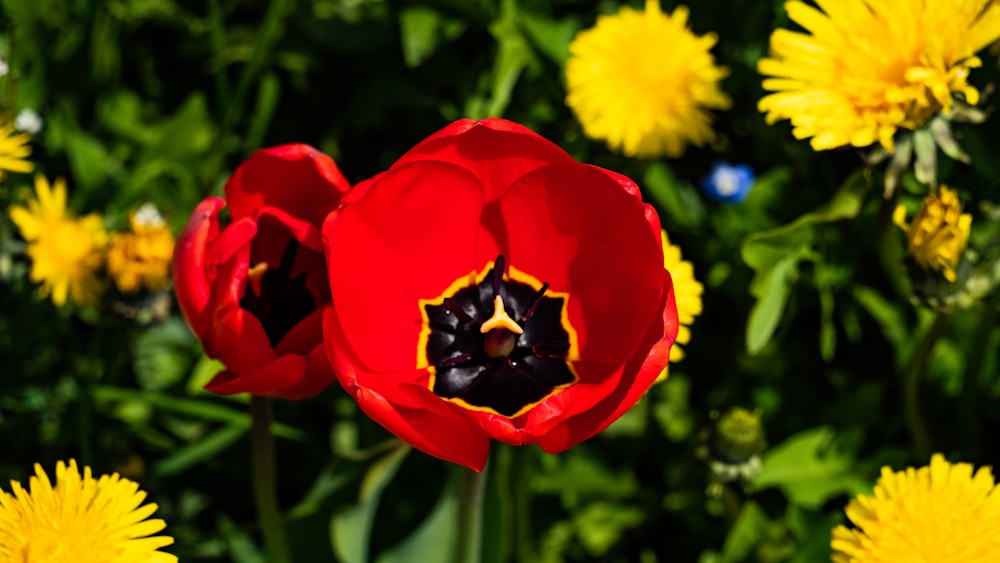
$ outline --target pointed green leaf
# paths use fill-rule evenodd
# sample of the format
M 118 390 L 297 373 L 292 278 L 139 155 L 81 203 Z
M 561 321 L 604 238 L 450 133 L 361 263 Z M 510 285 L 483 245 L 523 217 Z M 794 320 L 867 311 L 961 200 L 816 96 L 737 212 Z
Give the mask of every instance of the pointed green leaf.
M 330 533 L 333 550 L 339 559 L 346 563 L 368 563 L 371 533 L 377 508 L 383 492 L 395 475 L 411 448 L 401 445 L 371 465 L 361 484 L 358 504 L 334 516 L 330 523 Z

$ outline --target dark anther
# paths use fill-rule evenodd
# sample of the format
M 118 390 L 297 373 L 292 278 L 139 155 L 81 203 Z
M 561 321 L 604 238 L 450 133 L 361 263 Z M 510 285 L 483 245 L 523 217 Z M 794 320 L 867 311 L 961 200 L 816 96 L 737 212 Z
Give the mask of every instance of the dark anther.
M 565 357 L 569 350 L 570 346 L 568 342 L 557 342 L 549 341 L 547 342 L 540 342 L 536 343 L 531 346 L 532 354 L 537 357 L 542 358 L 565 358 Z
M 443 302 L 444 307 L 453 314 L 464 324 L 470 325 L 474 324 L 474 319 L 466 313 L 462 307 L 451 298 L 445 298 Z
M 502 254 L 497 257 L 494 263 L 492 274 L 492 288 L 494 297 L 500 294 L 500 289 L 502 284 L 504 271 L 505 271 L 505 260 Z
M 545 282 L 537 292 L 531 304 L 525 312 L 521 320 L 525 321 L 533 316 L 536 310 L 549 286 L 549 282 Z
M 437 364 L 437 367 L 449 367 L 453 366 L 470 361 L 472 359 L 472 355 L 468 353 L 465 353 L 446 359 Z

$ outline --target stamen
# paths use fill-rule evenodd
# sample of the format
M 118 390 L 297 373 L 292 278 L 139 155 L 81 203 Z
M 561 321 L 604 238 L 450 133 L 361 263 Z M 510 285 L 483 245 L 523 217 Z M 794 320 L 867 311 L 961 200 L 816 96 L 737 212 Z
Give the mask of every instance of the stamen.
M 457 302 L 450 298 L 444 298 L 443 305 L 447 310 L 453 314 L 464 324 L 470 325 L 474 323 L 474 319 L 469 315 L 465 311 Z
M 501 254 L 495 260 L 492 273 L 492 286 L 494 298 L 500 295 L 500 290 L 503 280 L 503 276 L 505 269 L 505 260 L 503 255 Z
M 249 268 L 247 273 L 248 281 L 254 294 L 259 298 L 261 295 L 262 289 L 261 285 L 265 274 L 268 270 L 268 264 L 265 262 L 260 262 Z
M 510 317 L 505 310 L 502 298 L 499 294 L 494 299 L 495 310 L 492 317 L 483 323 L 480 328 L 480 332 L 485 334 L 494 329 L 505 329 L 515 334 L 522 334 L 523 330 L 521 326 L 517 324 L 515 320 Z
M 437 367 L 449 367 L 472 360 L 472 354 L 464 353 L 459 355 L 446 359 L 437 364 Z
M 525 321 L 533 316 L 550 284 L 546 281 L 537 292 L 531 304 L 522 317 L 522 321 Z

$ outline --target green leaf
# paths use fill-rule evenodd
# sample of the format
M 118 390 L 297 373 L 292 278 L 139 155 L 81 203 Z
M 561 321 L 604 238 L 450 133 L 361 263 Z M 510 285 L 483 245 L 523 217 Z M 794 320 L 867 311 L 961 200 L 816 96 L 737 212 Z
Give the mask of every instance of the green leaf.
M 649 164 L 643 179 L 643 188 L 652 198 L 665 216 L 664 225 L 669 225 L 671 229 L 675 226 L 688 229 L 692 228 L 702 223 L 705 217 L 705 210 L 700 197 L 696 191 L 689 183 L 681 181 L 664 161 L 659 160 Z
M 680 373 L 673 373 L 664 381 L 656 384 L 649 393 L 653 402 L 652 411 L 653 416 L 668 439 L 674 442 L 681 442 L 687 439 L 694 431 L 695 419 L 691 411 L 689 398 L 691 387 L 690 380 L 684 375 Z
M 798 265 L 802 260 L 816 260 L 817 256 L 812 247 L 817 224 L 826 223 L 856 217 L 860 211 L 870 184 L 863 173 L 856 173 L 844 183 L 829 202 L 819 209 L 801 216 L 789 224 L 770 230 L 752 234 L 745 239 L 741 251 L 744 262 L 756 272 L 750 286 L 750 294 L 757 299 L 752 309 L 747 323 L 746 338 L 747 349 L 750 354 L 756 354 L 768 344 L 781 318 L 792 286 L 799 276 Z
M 415 68 L 434 53 L 441 41 L 451 39 L 459 35 L 465 29 L 465 24 L 460 21 L 444 17 L 437 11 L 431 8 L 423 6 L 408 6 L 400 9 L 399 14 L 400 31 L 404 62 L 410 68 Z
M 518 14 L 518 20 L 525 33 L 539 51 L 562 67 L 569 56 L 569 44 L 581 27 L 577 18 L 566 18 L 554 19 L 522 9 Z
M 281 84 L 277 76 L 273 72 L 268 72 L 260 79 L 255 107 L 252 114 L 246 140 L 246 148 L 250 151 L 261 148 L 266 131 L 272 120 L 281 92 Z
M 138 402 L 173 413 L 187 415 L 199 420 L 207 420 L 223 422 L 230 426 L 246 430 L 250 428 L 249 413 L 218 404 L 214 400 L 177 397 L 164 393 L 122 388 L 111 386 L 95 386 L 93 390 L 94 400 L 99 404 L 111 402 Z M 306 435 L 302 430 L 284 424 L 276 423 L 271 428 L 275 436 L 300 441 L 304 440 Z
M 382 494 L 395 475 L 411 448 L 401 445 L 371 465 L 361 484 L 358 504 L 334 516 L 330 523 L 330 535 L 333 549 L 338 558 L 346 563 L 367 563 L 369 559 L 370 538 L 376 512 Z
M 68 130 L 66 137 L 66 150 L 75 183 L 81 190 L 90 191 L 104 181 L 118 165 L 110 156 L 102 143 L 92 136 L 80 130 Z
M 817 508 L 828 499 L 837 494 L 862 492 L 867 484 L 850 471 L 855 465 L 854 452 L 845 439 L 837 440 L 834 431 L 828 427 L 818 427 L 795 434 L 765 454 L 761 469 L 754 479 L 754 485 L 758 488 L 779 487 L 791 503 L 808 508 Z
M 910 328 L 910 321 L 906 319 L 896 304 L 886 299 L 874 289 L 862 286 L 853 287 L 851 292 L 856 302 L 862 306 L 878 323 L 884 335 L 891 344 L 892 342 L 896 366 L 902 368 L 908 360 L 914 344 Z M 925 325 L 929 315 L 925 315 L 921 326 Z
M 152 473 L 159 477 L 165 477 L 181 473 L 214 457 L 238 440 L 247 432 L 247 428 L 236 426 L 227 426 L 217 431 L 212 433 L 158 461 L 153 467 Z
M 396 546 L 383 553 L 376 559 L 376 563 L 399 563 L 422 562 L 449 563 L 454 559 L 457 531 L 455 524 L 458 518 L 458 498 L 456 487 L 448 486 L 437 504 L 426 520 L 409 536 Z
M 193 339 L 184 322 L 176 317 L 174 317 L 163 324 L 146 330 L 136 340 L 132 352 L 134 369 L 140 386 L 147 390 L 162 390 L 179 381 L 187 374 L 193 358 Z
M 489 28 L 499 47 L 491 74 L 492 78 L 491 94 L 488 100 L 483 100 L 478 107 L 467 108 L 467 114 L 476 118 L 495 117 L 502 117 L 510 101 L 513 90 L 522 72 L 534 59 L 532 51 L 516 22 L 516 2 L 512 0 L 505 0 L 502 5 L 500 14 Z
M 603 556 L 617 543 L 621 540 L 624 532 L 641 524 L 645 519 L 646 515 L 640 508 L 617 503 L 599 501 L 588 505 L 581 510 L 575 511 L 573 518 L 577 537 L 591 556 Z
M 831 552 L 830 541 L 832 530 L 843 521 L 843 512 L 839 510 L 828 514 L 805 510 L 795 506 L 790 506 L 785 518 L 789 529 L 796 538 L 798 549 L 794 557 L 788 563 L 813 563 L 819 561 L 829 561 Z
M 758 504 L 751 500 L 744 504 L 737 519 L 734 523 L 727 536 L 723 547 L 722 556 L 723 561 L 730 563 L 747 560 L 753 549 L 765 536 L 768 524 L 768 518 Z

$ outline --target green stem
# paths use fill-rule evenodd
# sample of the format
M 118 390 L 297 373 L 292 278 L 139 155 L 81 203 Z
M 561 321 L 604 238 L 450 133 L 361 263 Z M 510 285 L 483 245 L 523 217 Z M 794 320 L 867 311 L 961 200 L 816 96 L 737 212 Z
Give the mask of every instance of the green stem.
M 457 563 L 480 563 L 482 552 L 482 541 L 483 501 L 486 478 L 486 467 L 480 472 L 462 468 L 459 492 Z
M 257 506 L 259 522 L 263 533 L 268 563 L 289 563 L 291 559 L 280 513 L 278 509 L 275 480 L 275 467 L 274 444 L 271 428 L 272 417 L 271 406 L 271 399 L 252 395 L 250 404 L 253 476 L 255 501 Z
M 901 237 L 893 222 L 892 217 L 897 204 L 898 188 L 890 199 L 881 198 L 875 219 L 876 249 L 880 259 L 879 261 L 885 275 L 896 296 L 901 298 L 905 301 L 911 294 L 902 266 L 905 256 L 904 249 L 905 245 L 901 243 Z
M 957 411 L 959 416 L 957 423 L 958 433 L 962 440 L 963 449 L 975 459 L 981 455 L 976 449 L 980 443 L 981 428 L 978 414 L 979 406 L 979 376 L 982 371 L 986 355 L 995 351 L 989 347 L 989 341 L 997 322 L 997 307 L 1000 302 L 1000 295 L 996 295 L 985 303 L 977 321 L 968 344 L 965 364 L 963 368 L 962 388 Z
M 946 313 L 939 312 L 916 349 L 906 369 L 902 388 L 904 405 L 907 424 L 914 446 L 923 457 L 931 454 L 931 442 L 926 423 L 923 416 L 919 398 L 921 382 L 929 359 L 937 342 L 944 333 L 950 316 Z

